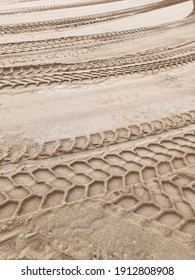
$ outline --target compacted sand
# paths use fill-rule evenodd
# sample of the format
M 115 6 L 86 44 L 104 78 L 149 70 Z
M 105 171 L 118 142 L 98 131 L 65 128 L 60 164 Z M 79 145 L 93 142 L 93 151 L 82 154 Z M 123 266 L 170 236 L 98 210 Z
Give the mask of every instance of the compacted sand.
M 177 0 L 141 0 L 137 1 L 119 0 L 78 0 L 36 1 L 2 0 L 0 6 L 0 259 L 195 259 L 195 63 L 195 16 L 193 10 L 193 1 Z

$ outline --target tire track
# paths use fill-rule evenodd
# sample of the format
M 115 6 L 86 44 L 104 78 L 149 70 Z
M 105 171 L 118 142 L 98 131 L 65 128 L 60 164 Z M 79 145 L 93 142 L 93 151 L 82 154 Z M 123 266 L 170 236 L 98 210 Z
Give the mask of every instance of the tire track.
M 184 47 L 180 49 L 168 51 L 159 55 L 160 54 L 155 54 L 144 56 L 145 55 L 139 57 L 125 56 L 117 58 L 113 58 L 86 62 L 74 64 L 62 64 L 58 63 L 39 65 L 20 66 L 0 68 L 0 90 L 16 88 L 18 86 L 22 87 L 46 85 L 66 83 L 70 84 L 75 83 L 88 82 L 94 80 L 109 79 L 107 78 L 129 75 L 142 74 L 146 75 L 149 74 L 153 74 L 156 72 L 182 66 L 186 64 L 194 62 L 195 58 L 195 48 L 192 43 L 192 46 Z
M 56 52 L 56 50 L 52 50 L 49 54 L 44 52 L 35 53 L 33 52 L 27 54 L 29 55 L 21 56 L 17 57 L 13 55 L 9 56 L 9 55 L 5 56 L 0 59 L 0 68 L 7 67 L 20 66 L 24 65 L 25 66 L 35 64 L 37 60 L 39 62 L 44 60 L 44 63 L 52 63 L 50 62 L 55 63 L 61 62 L 60 63 L 69 55 L 67 54 L 70 50 L 71 49 L 67 50 L 61 50 L 60 52 Z M 176 51 L 183 47 L 189 46 L 195 43 L 195 41 L 189 41 L 182 44 L 179 44 L 170 46 L 158 47 L 154 49 L 148 49 L 148 50 L 136 53 L 133 55 L 131 55 L 131 63 L 144 62 L 148 60 L 152 57 L 147 57 L 148 55 L 152 56 L 150 55 L 158 54 L 158 56 L 162 56 L 166 57 L 174 55 L 174 54 L 178 52 Z M 93 50 L 94 51 L 97 46 L 99 51 L 99 49 L 103 49 L 106 47 L 101 44 L 96 44 Z M 109 47 L 114 45 L 117 43 L 115 42 L 110 42 Z M 71 51 L 73 56 L 74 56 L 74 50 L 72 47 Z M 82 53 L 82 49 L 78 49 L 80 50 L 78 51 Z M 90 51 L 92 50 L 90 47 Z
M 89 1 L 77 3 L 64 4 L 52 5 L 43 6 L 26 8 L 15 9 L 13 10 L 0 12 L 0 15 L 9 15 L 21 13 L 29 13 L 36 12 L 53 10 L 64 9 L 82 7 L 94 5 L 110 3 L 115 2 L 119 2 L 123 0 L 103 0 L 99 1 L 95 0 L 97 1 Z M 178 1 L 180 2 L 184 2 L 184 0 L 183 1 Z M 186 1 L 188 0 L 185 0 Z
M 174 29 L 180 28 L 187 25 L 194 24 L 195 20 L 193 16 L 191 17 L 173 22 L 159 25 L 151 27 L 147 27 L 139 28 L 131 30 L 126 30 L 118 32 L 111 32 L 89 35 L 83 36 L 79 36 L 63 37 L 55 39 L 42 40 L 34 41 L 29 41 L 13 43 L 6 43 L 0 44 L 0 55 L 15 54 L 20 53 L 33 52 L 37 51 L 53 49 L 58 48 L 63 48 L 82 45 L 95 44 L 99 43 L 104 44 L 109 43 L 114 41 L 130 39 L 138 39 L 149 36 L 155 35 L 158 33 L 165 32 L 169 30 Z
M 80 136 L 73 139 L 71 138 L 60 139 L 53 141 L 45 142 L 44 144 L 40 145 L 36 143 L 32 145 L 24 144 L 19 147 L 9 146 L 5 148 L 0 151 L 0 166 L 11 163 L 16 163 L 27 160 L 33 160 L 49 158 L 66 154 L 74 153 L 78 153 L 82 151 L 87 151 L 109 146 L 134 140 L 144 138 L 149 136 L 156 135 L 169 131 L 181 128 L 190 125 L 195 124 L 195 111 L 188 111 L 190 112 L 183 113 L 170 117 L 143 123 L 138 125 L 131 125 L 113 130 L 105 131 L 98 133 L 91 134 L 84 136 Z
M 29 169 L 27 165 L 20 170 L 13 172 L 7 172 L 0 175 L 0 221 L 9 220 L 21 216 L 49 210 L 55 207 L 59 207 L 76 203 L 81 203 L 86 200 L 98 200 L 105 207 L 116 207 L 122 209 L 128 213 L 132 213 L 159 223 L 173 230 L 171 231 L 179 230 L 183 233 L 193 235 L 195 231 L 195 178 L 194 174 L 195 162 L 195 133 L 194 129 L 189 129 L 188 131 L 182 132 L 178 135 L 172 134 L 159 140 L 148 141 L 144 144 L 137 143 L 134 147 L 121 149 L 116 151 L 107 151 L 103 154 L 94 156 L 84 156 L 70 161 L 58 160 L 58 164 L 45 162 L 40 165 L 38 162 Z
M 143 8 L 141 7 L 133 8 L 129 8 L 121 10 L 109 12 L 95 14 L 93 15 L 77 17 L 64 19 L 52 20 L 46 21 L 42 21 L 30 23 L 13 24 L 7 25 L 0 25 L 0 34 L 16 34 L 30 32 L 34 32 L 50 30 L 52 29 L 59 30 L 71 28 L 75 28 L 84 26 L 94 24 L 115 20 L 125 17 L 142 13 L 144 13 L 158 9 L 159 9 L 159 4 L 157 3 L 153 3 L 155 4 L 150 4 Z M 166 6 L 169 6 L 168 2 Z
M 89 201 L 120 215 L 124 213 L 130 219 L 134 216 L 155 222 L 173 232 L 178 231 L 190 235 L 195 235 L 195 110 L 170 117 L 125 127 L 84 136 L 47 142 L 42 145 L 26 145 L 21 142 L 21 149 L 17 147 L 9 147 L 0 150 L 0 223 L 28 215 L 32 216 L 42 211 L 49 211 L 56 207 L 67 207 L 75 203 L 82 207 L 82 202 Z M 73 64 L 50 63 L 50 64 L 8 67 L 0 68 L 0 90 L 31 86 L 36 86 L 65 83 L 75 83 L 131 74 L 152 74 L 158 71 L 178 67 L 195 61 L 195 50 L 194 41 L 189 44 L 152 50 L 134 56 L 128 55 L 120 57 Z M 25 52 L 39 50 L 39 45 L 44 51 L 46 43 L 48 48 L 74 45 L 74 41 L 79 44 L 88 44 L 90 40 L 94 43 L 98 41 L 111 42 L 111 40 L 120 40 L 124 35 L 130 38 L 136 38 L 192 23 L 194 19 L 190 18 L 181 21 L 152 28 L 144 28 L 113 33 L 107 39 L 107 33 L 98 35 L 66 38 L 16 44 L 1 44 L 0 49 L 3 54 L 10 46 L 10 52 Z M 62 155 L 74 153 L 72 161 L 65 159 Z M 10 171 L 7 165 L 14 162 L 14 171 Z M 153 141 L 148 136 L 156 135 L 162 134 Z M 4 236 L 3 242 L 16 235 Z M 4 232 L 2 225 L 0 232 Z M 121 143 L 127 143 L 124 145 L 117 145 Z

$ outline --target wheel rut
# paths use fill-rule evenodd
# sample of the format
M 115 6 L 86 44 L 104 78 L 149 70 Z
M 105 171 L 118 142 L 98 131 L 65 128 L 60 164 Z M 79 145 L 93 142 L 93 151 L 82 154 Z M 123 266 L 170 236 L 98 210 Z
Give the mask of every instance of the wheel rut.
M 92 61 L 75 64 L 63 64 L 57 63 L 51 64 L 8 67 L 0 68 L 0 90 L 6 89 L 12 89 L 18 86 L 24 88 L 30 85 L 35 87 L 43 85 L 59 84 L 64 83 L 68 84 L 75 83 L 87 82 L 95 80 L 107 79 L 111 77 L 116 77 L 128 75 L 147 75 L 156 73 L 156 72 L 168 70 L 172 68 L 176 68 L 194 62 L 195 58 L 195 48 L 193 43 L 191 46 L 184 47 L 180 49 L 168 51 L 161 54 L 163 55 L 155 54 L 149 55 L 132 58 L 132 56 L 126 56 L 101 60 Z
M 85 26 L 104 22 L 116 20 L 138 14 L 145 13 L 152 11 L 159 8 L 159 3 L 155 3 L 146 6 L 145 8 L 140 7 L 136 8 L 129 8 L 121 10 L 95 14 L 95 15 L 84 16 L 72 18 L 53 20 L 43 21 L 28 23 L 0 25 L 0 34 L 15 34 L 31 32 L 37 32 L 49 30 L 53 29 L 56 30 L 60 30 Z M 167 4 L 168 7 L 171 4 Z
M 188 110 L 176 115 L 170 114 L 166 117 L 143 122 L 130 123 L 125 126 L 103 131 L 99 127 L 96 133 L 58 139 L 40 144 L 30 138 L 10 144 L 13 139 L 4 139 L 4 134 L 0 135 L 2 143 L 0 150 L 0 232 L 3 236 L 0 243 L 5 243 L 15 238 L 19 233 L 17 226 L 23 226 L 22 222 L 41 217 L 45 214 L 56 216 L 61 207 L 73 212 L 77 209 L 84 209 L 83 205 L 96 207 L 111 217 L 118 216 L 131 221 L 133 226 L 137 224 L 142 227 L 143 223 L 151 225 L 150 230 L 156 234 L 155 229 L 164 229 L 178 241 L 177 236 L 192 239 L 195 235 L 195 112 L 185 100 L 184 107 Z M 188 80 L 178 74 L 179 68 L 195 62 L 195 41 L 189 33 L 195 22 L 194 11 L 184 19 L 153 26 L 120 31 L 86 35 L 74 36 L 74 28 L 88 26 L 111 21 L 116 24 L 116 20 L 185 2 L 188 0 L 162 1 L 133 8 L 129 8 L 83 16 L 36 22 L 0 26 L 0 34 L 10 35 L 11 41 L 14 34 L 31 33 L 35 41 L 25 41 L 0 44 L 0 93 L 5 100 L 0 106 L 4 109 L 10 93 L 11 97 L 17 93 L 36 91 L 42 87 L 46 89 L 63 84 L 68 88 L 75 88 L 104 81 L 113 78 L 142 77 L 146 75 L 156 75 L 162 71 L 171 71 L 177 68 L 178 80 L 177 86 L 183 85 Z M 104 59 L 91 58 L 83 56 L 75 63 L 68 56 L 68 49 L 79 50 L 97 46 L 108 48 L 120 41 L 128 44 L 137 39 L 138 52 L 124 51 L 121 56 L 110 53 L 107 57 L 101 49 Z M 66 9 L 117 2 L 121 0 L 100 0 L 92 1 L 86 0 L 80 3 L 57 5 L 49 5 L 4 11 L 0 12 L 0 16 Z M 71 29 L 73 36 L 38 40 L 36 32 Z M 146 43 L 143 39 L 172 30 L 176 32 L 169 42 L 171 32 L 166 35 L 166 45 L 160 42 L 156 48 L 150 48 L 149 39 Z M 140 107 L 140 111 L 150 117 L 153 113 L 143 111 L 150 108 L 151 103 L 144 107 Z M 44 55 L 50 52 L 56 52 L 49 61 Z M 171 90 L 173 83 L 166 89 L 175 94 L 170 100 L 180 95 Z M 30 238 L 38 234 L 36 230 L 29 233 Z M 139 51 L 139 46 L 142 42 L 146 45 Z M 120 99 L 121 104 L 125 104 L 125 99 Z M 177 35 L 182 28 L 182 36 Z M 140 92 L 144 84 L 140 84 Z M 161 237 L 158 231 L 157 238 Z
M 20 147 L 16 146 L 7 146 L 1 149 L 0 158 L 0 164 L 1 166 L 6 164 L 22 162 L 26 160 L 34 160 L 54 157 L 63 155 L 67 154 L 78 153 L 82 151 L 89 151 L 104 147 L 110 147 L 116 144 L 132 141 L 139 139 L 143 139 L 153 135 L 157 135 L 191 125 L 195 124 L 195 111 L 191 111 L 175 115 L 161 119 L 154 120 L 151 122 L 143 122 L 145 123 L 131 125 L 113 130 L 104 131 L 100 133 L 95 133 L 84 136 L 80 136 L 75 138 L 67 138 L 46 142 L 40 146 L 38 143 L 30 144 L 26 144 L 23 142 Z
M 195 231 L 195 178 L 194 174 L 195 166 L 195 132 L 193 128 L 189 128 L 183 132 L 179 132 L 177 135 L 170 132 L 170 135 L 159 139 L 147 141 L 141 144 L 139 142 L 135 145 L 131 147 L 125 147 L 118 149 L 94 155 L 84 155 L 69 161 L 59 159 L 56 163 L 38 162 L 28 167 L 28 163 L 20 169 L 18 168 L 12 172 L 1 172 L 0 179 L 0 221 L 17 218 L 15 217 L 36 213 L 40 211 L 46 211 L 55 207 L 61 207 L 65 205 L 70 205 L 74 203 L 81 203 L 86 200 L 97 200 L 101 203 L 103 207 L 121 209 L 126 212 L 135 214 L 147 219 L 151 219 L 169 228 L 173 231 L 180 231 L 186 234 L 193 235 Z
M 0 15 L 9 15 L 21 13 L 29 13 L 36 12 L 53 10 L 64 9 L 72 8 L 83 7 L 87 6 L 103 4 L 110 3 L 119 2 L 123 0 L 102 0 L 100 1 L 88 1 L 77 3 L 64 4 L 52 5 L 42 6 L 26 8 L 15 9 L 11 10 L 5 11 L 0 12 Z M 178 1 L 181 2 L 185 2 L 183 1 Z
M 109 32 L 89 35 L 79 36 L 63 37 L 55 39 L 51 39 L 34 41 L 28 41 L 12 43 L 6 43 L 0 44 L 0 54 L 2 55 L 22 53 L 38 51 L 48 49 L 52 49 L 70 47 L 77 46 L 81 45 L 96 44 L 101 42 L 101 44 L 120 40 L 127 39 L 133 40 L 143 38 L 143 37 L 154 36 L 155 34 L 165 32 L 172 29 L 177 29 L 189 25 L 194 24 L 195 21 L 193 16 L 189 16 L 191 17 L 181 20 L 175 21 L 175 22 L 158 25 L 151 27 L 146 27 L 115 32 Z

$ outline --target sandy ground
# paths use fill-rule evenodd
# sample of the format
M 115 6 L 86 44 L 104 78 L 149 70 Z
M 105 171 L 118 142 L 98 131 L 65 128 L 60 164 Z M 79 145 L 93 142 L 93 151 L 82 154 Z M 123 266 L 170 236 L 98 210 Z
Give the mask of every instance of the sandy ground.
M 22 14 L 11 16 L 13 15 L 6 15 L 1 17 L 0 20 L 0 24 L 8 24 L 21 23 L 34 22 L 46 20 L 54 20 L 62 18 L 67 18 L 97 14 L 102 13 L 116 11 L 118 10 L 119 6 L 117 2 L 112 3 L 95 5 L 95 9 L 94 10 L 94 5 L 85 7 L 74 8 L 54 10 L 43 12 L 39 12 L 20 15 Z M 138 3 L 126 1 L 122 1 L 120 4 L 120 10 L 129 8 L 138 7 L 139 5 Z M 145 5 L 151 3 L 151 0 L 146 0 L 141 2 Z M 159 2 L 159 0 L 158 1 L 155 2 Z M 47 3 L 43 4 L 44 5 Z
M 112 129 L 146 121 L 147 122 L 167 116 L 171 114 L 178 114 L 183 111 L 188 111 L 194 108 L 195 104 L 194 87 L 194 75 L 190 76 L 194 71 L 194 67 L 190 66 L 185 69 L 181 69 L 179 73 L 176 71 L 167 72 L 163 73 L 157 77 L 141 77 L 125 79 L 115 79 L 96 85 L 91 85 L 64 87 L 60 86 L 54 89 L 53 88 L 46 90 L 42 89 L 30 92 L 26 91 L 20 94 L 10 95 L 3 94 L 1 97 L 1 113 L 0 118 L 4 120 L 1 126 L 2 135 L 10 135 L 12 136 L 21 135 L 26 138 L 35 139 L 40 143 L 57 139 L 65 138 L 69 136 L 73 137 L 82 135 L 84 130 L 86 134 L 94 133 L 98 131 Z M 171 89 L 171 93 L 167 89 Z M 142 103 L 140 107 L 140 99 Z M 136 87 L 139 83 L 139 88 Z M 123 94 L 121 97 L 121 90 Z
M 53 0 L 33 1 L 23 2 L 2 0 L 4 1 L 2 1 L 1 10 L 10 10 L 22 8 L 22 9 L 26 8 L 37 7 L 52 5 L 76 4 L 81 3 L 84 1 L 82 0 L 65 0 L 67 1 L 61 0 L 56 0 L 54 4 Z M 153 0 L 155 1 L 149 0 L 134 0 L 130 1 L 126 0 L 122 0 L 120 4 L 128 3 L 128 6 L 131 7 L 139 6 L 144 4 L 149 3 L 159 2 L 159 0 Z M 85 2 L 92 3 L 95 1 L 93 0 L 89 0 Z M 114 6 L 119 4 L 113 1 L 112 5 Z
M 64 31 L 62 30 L 54 32 L 49 31 L 41 33 L 41 34 L 37 32 L 36 37 L 32 34 L 13 34 L 13 36 L 8 35 L 4 35 L 0 42 L 1 43 L 6 42 L 6 43 L 14 41 L 38 40 L 42 38 L 42 39 L 65 36 L 79 36 L 84 35 L 91 34 L 95 33 L 96 34 L 104 32 L 114 32 L 123 30 L 140 28 L 150 26 L 154 26 L 182 19 L 188 16 L 191 12 L 193 8 L 193 4 L 192 1 L 186 1 L 188 2 L 178 4 L 173 6 L 164 8 L 146 13 L 123 18 L 121 19 L 117 19 L 114 21 L 101 23 L 97 25 L 91 26 L 82 27 L 74 29 L 68 29 Z M 4 16 L 0 16 L 0 19 Z
M 164 8 L 160 6 L 156 10 L 97 23 L 90 23 L 83 27 L 63 28 L 59 31 L 52 28 L 38 32 L 33 30 L 24 34 L 22 30 L 16 34 L 5 34 L 0 36 L 0 211 L 0 259 L 7 259 L 195 259 L 194 241 L 195 235 L 195 102 L 194 87 L 195 69 L 194 20 L 191 14 L 193 7 L 191 0 Z M 90 15 L 160 2 L 151 0 L 129 1 L 124 0 L 101 4 L 91 6 L 57 9 L 40 12 L 18 13 L 7 15 L 0 15 L 0 25 L 8 25 L 12 23 L 26 23 Z M 1 11 L 52 5 L 54 1 L 34 1 L 30 2 L 10 1 L 2 1 Z M 64 4 L 64 1 L 56 1 L 55 5 Z M 79 0 L 65 3 L 79 3 Z

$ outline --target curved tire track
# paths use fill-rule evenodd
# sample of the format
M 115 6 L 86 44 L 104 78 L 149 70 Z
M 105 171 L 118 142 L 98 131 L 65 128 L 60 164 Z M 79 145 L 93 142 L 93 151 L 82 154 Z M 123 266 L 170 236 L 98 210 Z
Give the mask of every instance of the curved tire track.
M 151 36 L 159 33 L 168 31 L 168 30 L 180 28 L 184 26 L 194 24 L 195 20 L 193 16 L 191 17 L 170 23 L 163 24 L 151 27 L 147 27 L 139 28 L 131 30 L 127 30 L 116 32 L 111 32 L 81 36 L 61 37 L 63 38 L 52 39 L 33 41 L 29 41 L 13 43 L 6 43 L 0 44 L 0 54 L 2 55 L 22 53 L 36 51 L 59 48 L 64 48 L 74 46 L 93 44 L 101 43 L 102 44 L 125 39 L 130 39 L 132 40 L 137 38 L 141 38 L 145 36 Z
M 36 12 L 53 10 L 64 9 L 72 8 L 89 6 L 93 5 L 109 3 L 115 2 L 119 2 L 123 0 L 103 0 L 99 1 L 95 0 L 97 1 L 89 1 L 77 3 L 68 4 L 62 5 L 63 4 L 55 5 L 51 5 L 35 7 L 25 8 L 18 9 L 7 11 L 0 12 L 0 15 L 9 15 L 21 13 L 29 13 Z
M 16 34 L 30 32 L 34 32 L 50 30 L 52 29 L 59 30 L 71 28 L 75 28 L 84 26 L 94 24 L 100 23 L 112 20 L 116 20 L 121 18 L 126 17 L 137 14 L 144 13 L 155 10 L 155 9 L 159 9 L 159 4 L 157 3 L 153 3 L 155 4 L 150 4 L 145 7 L 129 8 L 110 12 L 100 13 L 92 15 L 63 19 L 44 21 L 35 22 L 29 23 L 14 24 L 6 25 L 0 25 L 0 34 Z M 168 7 L 171 4 L 167 4 Z
M 174 129 L 178 129 L 190 125 L 195 124 L 195 111 L 190 111 L 185 113 L 184 113 L 170 117 L 143 123 L 138 125 L 132 125 L 124 127 L 119 128 L 115 130 L 104 131 L 100 133 L 96 133 L 84 136 L 80 136 L 73 139 L 69 138 L 46 142 L 44 144 L 40 145 L 36 143 L 32 145 L 26 144 L 25 143 L 19 147 L 9 147 L 1 148 L 0 155 L 0 166 L 11 163 L 16 163 L 27 160 L 43 159 L 73 153 L 78 153 L 82 151 L 87 151 L 109 146 L 134 140 L 144 138 L 149 136 L 156 135 L 170 131 Z
M 94 156 L 92 155 L 80 157 L 70 161 L 58 160 L 58 163 L 48 163 L 47 160 L 40 166 L 39 161 L 29 169 L 24 167 L 20 170 L 13 172 L 7 172 L 0 175 L 0 221 L 12 219 L 16 217 L 49 210 L 55 207 L 69 205 L 73 203 L 81 203 L 86 200 L 98 200 L 106 207 L 114 207 L 122 209 L 128 213 L 132 213 L 141 217 L 152 220 L 172 229 L 172 231 L 179 230 L 183 233 L 193 235 L 195 231 L 195 178 L 193 172 L 195 165 L 195 133 L 194 129 L 190 129 L 178 135 L 170 133 L 169 137 L 163 137 L 159 140 L 148 141 L 143 145 L 138 144 L 131 148 L 125 148 L 115 151 L 108 151 L 103 154 Z
M 163 71 L 172 68 L 178 67 L 195 61 L 195 48 L 193 45 L 190 47 L 184 47 L 180 49 L 168 51 L 161 54 L 144 55 L 139 57 L 126 56 L 115 58 L 85 62 L 76 64 L 64 64 L 56 63 L 52 64 L 6 67 L 0 69 L 0 90 L 12 88 L 19 86 L 24 88 L 30 85 L 35 86 L 68 83 L 68 84 L 77 83 L 95 80 L 106 79 L 119 76 L 139 74 L 152 74 L 158 71 Z

